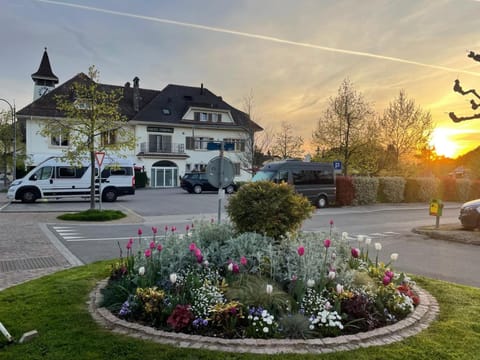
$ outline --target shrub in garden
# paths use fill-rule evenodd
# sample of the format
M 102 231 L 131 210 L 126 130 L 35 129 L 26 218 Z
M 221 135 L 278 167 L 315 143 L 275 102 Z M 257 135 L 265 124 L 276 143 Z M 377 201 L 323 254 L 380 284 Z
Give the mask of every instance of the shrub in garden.
M 312 215 L 314 208 L 310 203 L 306 197 L 296 193 L 291 186 L 285 183 L 278 184 L 268 181 L 259 181 L 250 183 L 242 186 L 237 193 L 231 196 L 227 208 L 228 214 L 238 233 L 247 232 L 256 232 L 273 238 L 278 239 L 288 233 L 297 231 L 300 227 L 303 221 Z
M 354 189 L 352 177 L 348 176 L 336 176 L 336 199 L 335 203 L 340 206 L 352 205 L 354 198 Z
M 449 176 L 447 177 L 442 177 L 439 181 L 441 182 L 439 183 L 440 189 L 441 199 L 444 201 L 457 201 L 456 180 L 454 177 Z
M 428 202 L 432 199 L 441 196 L 440 189 L 440 181 L 436 178 L 430 177 L 421 178 L 407 179 L 405 189 L 405 202 Z
M 401 203 L 404 199 L 405 179 L 401 177 L 379 177 L 378 200 L 379 202 L 394 203 Z
M 166 228 L 162 234 L 153 226 L 151 235 L 144 235 L 140 228 L 137 237 L 126 244 L 127 255 L 113 266 L 107 287 L 103 290 L 105 306 L 120 318 L 171 331 L 228 338 L 306 338 L 330 336 L 353 333 L 397 322 L 410 314 L 419 302 L 409 280 L 402 274 L 395 272 L 392 264 L 399 256 L 392 253 L 388 263 L 379 262 L 381 246 L 378 242 L 372 246 L 370 238 L 359 236 L 355 247 L 350 246 L 347 233 L 335 233 L 331 222 L 329 233 L 301 233 L 274 241 L 252 233 L 235 235 L 230 226 L 206 222 L 194 224 L 185 228 L 185 232 L 181 234 L 174 228 Z M 220 244 L 213 245 L 210 236 L 217 231 L 228 238 L 215 240 Z
M 354 202 L 355 205 L 360 205 L 371 204 L 376 202 L 378 190 L 379 182 L 378 178 L 370 177 L 366 177 L 361 176 L 357 177 L 353 177 L 353 183 L 355 195 Z
M 465 202 L 472 199 L 470 195 L 471 183 L 470 185 L 471 181 L 468 179 L 456 179 L 456 192 L 458 201 L 463 202 Z

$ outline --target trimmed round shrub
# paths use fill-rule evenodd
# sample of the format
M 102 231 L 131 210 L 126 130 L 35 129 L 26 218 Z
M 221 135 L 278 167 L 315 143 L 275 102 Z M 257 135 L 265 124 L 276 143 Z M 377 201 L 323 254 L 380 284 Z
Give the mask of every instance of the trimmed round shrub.
M 227 207 L 227 212 L 237 231 L 240 232 L 256 232 L 277 239 L 285 235 L 289 232 L 294 232 L 299 229 L 303 221 L 310 217 L 313 213 L 315 208 L 311 204 L 307 198 L 302 195 L 296 193 L 292 187 L 286 183 L 278 184 L 267 181 L 260 181 L 246 184 L 241 187 L 238 192 L 230 197 Z

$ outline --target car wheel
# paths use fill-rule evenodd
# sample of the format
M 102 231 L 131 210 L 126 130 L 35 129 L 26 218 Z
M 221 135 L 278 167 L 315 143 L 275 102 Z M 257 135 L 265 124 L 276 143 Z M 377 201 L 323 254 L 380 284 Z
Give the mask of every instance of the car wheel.
M 233 185 L 230 185 L 225 188 L 225 192 L 228 194 L 232 194 L 235 190 Z
M 193 188 L 193 192 L 196 194 L 200 194 L 202 192 L 202 188 L 201 185 L 195 185 Z
M 319 196 L 319 198 L 317 200 L 317 204 L 316 204 L 318 208 L 325 208 L 327 206 L 328 202 L 326 197 L 322 195 L 323 196 Z
M 24 203 L 33 203 L 37 199 L 37 195 L 35 191 L 31 190 L 24 190 L 21 196 L 21 201 Z
M 111 188 L 104 190 L 102 194 L 102 200 L 106 202 L 112 202 L 116 201 L 117 197 L 117 193 L 115 189 Z

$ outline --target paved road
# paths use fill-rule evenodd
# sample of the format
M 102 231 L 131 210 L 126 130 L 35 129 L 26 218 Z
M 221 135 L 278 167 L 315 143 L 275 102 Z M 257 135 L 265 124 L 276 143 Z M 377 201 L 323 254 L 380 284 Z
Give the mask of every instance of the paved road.
M 477 275 L 480 268 L 476 261 L 480 255 L 480 247 L 430 239 L 410 232 L 413 227 L 434 224 L 434 218 L 428 215 L 428 207 L 424 204 L 404 204 L 396 206 L 381 205 L 324 209 L 318 210 L 311 220 L 305 222 L 303 229 L 307 231 L 329 231 L 329 221 L 333 218 L 336 230 L 349 232 L 352 246 L 356 246 L 356 235 L 363 234 L 372 237 L 374 242 L 381 242 L 383 246 L 381 255 L 385 261 L 393 251 L 401 254 L 396 267 L 401 270 L 459 283 L 480 287 L 480 280 Z M 87 263 L 98 260 L 118 257 L 119 251 L 118 244 L 123 247 L 130 237 L 135 237 L 138 227 L 142 227 L 145 235 L 149 234 L 151 226 L 156 226 L 161 230 L 166 224 L 169 228 L 173 225 L 181 231 L 195 219 L 217 220 L 218 200 L 217 194 L 188 194 L 178 189 L 162 190 L 151 190 L 138 191 L 136 197 L 123 197 L 117 203 L 103 205 L 128 211 L 131 215 L 127 223 L 119 224 L 69 224 L 56 221 L 41 223 L 41 230 L 53 241 L 58 241 L 71 256 L 80 263 Z M 84 202 L 53 202 L 28 205 L 24 204 L 11 204 L 2 210 L 6 213 L 22 213 L 30 211 L 68 211 L 89 206 Z M 458 223 L 457 217 L 460 204 L 447 204 L 441 223 Z

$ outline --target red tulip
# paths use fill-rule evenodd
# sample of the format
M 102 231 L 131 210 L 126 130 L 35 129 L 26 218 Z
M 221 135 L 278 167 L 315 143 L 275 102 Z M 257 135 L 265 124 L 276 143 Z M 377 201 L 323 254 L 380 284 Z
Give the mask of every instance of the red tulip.
M 299 246 L 301 247 L 298 247 L 297 252 L 299 256 L 303 256 L 305 251 L 305 248 L 303 246 Z

